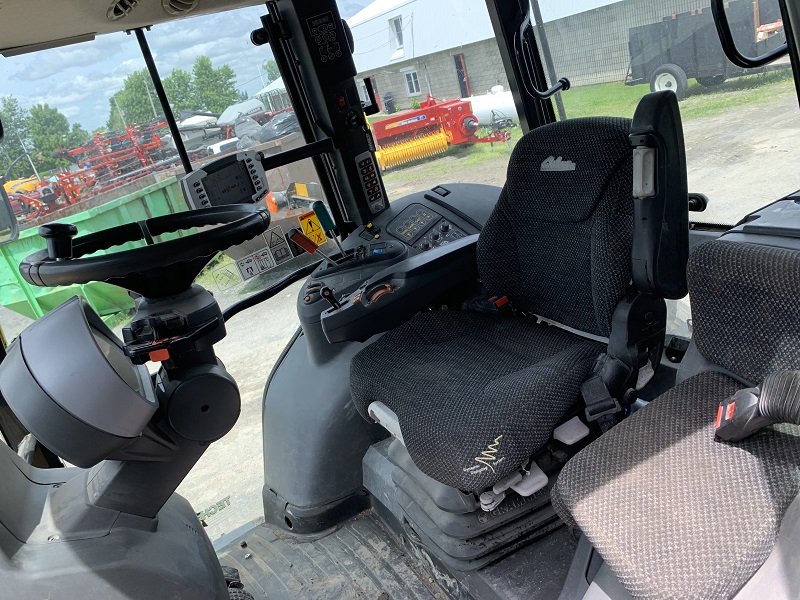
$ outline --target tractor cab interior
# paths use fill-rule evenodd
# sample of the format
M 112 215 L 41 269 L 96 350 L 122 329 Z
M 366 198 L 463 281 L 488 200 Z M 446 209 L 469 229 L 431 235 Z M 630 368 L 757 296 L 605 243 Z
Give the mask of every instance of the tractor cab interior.
M 69 2 L 40 11 L 39 1 L 0 6 L 0 52 L 8 59 L 83 47 L 128 31 L 146 67 L 109 98 L 110 119 L 79 147 L 53 151 L 53 167 L 40 175 L 42 115 L 52 108 L 35 103 L 23 120 L 20 105 L 3 97 L 0 148 L 7 158 L 0 219 L 3 255 L 35 319 L 15 335 L 0 359 L 0 598 L 222 599 L 323 597 L 537 599 L 797 598 L 800 583 L 796 550 L 800 527 L 800 187 L 781 154 L 793 152 L 800 90 L 800 2 L 678 2 L 656 21 L 635 1 L 566 8 L 511 0 L 459 0 L 438 8 L 483 23 L 450 48 L 428 13 L 430 0 L 364 2 L 357 10 L 333 0 Z M 247 24 L 247 52 L 272 53 L 276 78 L 250 100 L 232 93 L 228 110 L 208 111 L 216 100 L 200 84 L 220 91 L 233 77 L 198 58 L 192 74 L 176 69 L 162 82 L 165 38 L 201 35 L 187 25 L 241 19 Z M 226 501 L 204 511 L 180 487 L 236 434 L 237 422 L 249 428 L 225 464 L 257 471 L 257 520 L 234 524 L 212 541 L 208 524 Z M 274 360 L 243 382 L 238 354 L 225 355 L 224 344 L 258 345 L 284 320 L 293 331 Z M 626 14 L 623 58 L 595 34 Z M 129 85 L 142 84 L 146 122 L 135 122 Z M 107 305 L 118 291 L 130 307 L 123 321 Z M 113 208 L 123 215 L 92 230 L 85 224 Z M 246 313 L 266 306 L 258 322 L 238 328 Z M 439 59 L 457 75 L 446 90 Z M 203 110 L 177 115 L 184 101 L 201 103 Z M 263 446 L 263 464 L 241 448 Z M 474 91 L 484 69 L 491 91 Z M 109 200 L 108 191 L 123 186 L 129 196 Z M 651 84 L 649 92 L 631 93 L 640 79 Z M 602 65 L 586 58 L 594 43 Z M 167 203 L 154 210 L 151 193 Z M 24 242 L 19 260 L 9 249 Z

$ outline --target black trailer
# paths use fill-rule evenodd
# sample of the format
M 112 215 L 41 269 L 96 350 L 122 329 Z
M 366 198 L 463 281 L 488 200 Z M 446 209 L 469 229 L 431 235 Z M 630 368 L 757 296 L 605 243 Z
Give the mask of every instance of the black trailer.
M 629 28 L 629 49 L 631 60 L 625 83 L 629 85 L 649 83 L 652 91 L 671 89 L 682 99 L 686 95 L 689 78 L 694 78 L 703 86 L 710 87 L 723 83 L 726 79 L 755 72 L 737 67 L 726 58 L 716 32 L 711 9 L 694 10 L 665 16 L 660 22 Z M 737 0 L 730 3 L 726 11 L 739 49 L 747 55 L 756 56 L 776 47 L 786 40 L 776 2 L 760 8 L 757 0 Z M 787 64 L 771 68 L 786 68 Z

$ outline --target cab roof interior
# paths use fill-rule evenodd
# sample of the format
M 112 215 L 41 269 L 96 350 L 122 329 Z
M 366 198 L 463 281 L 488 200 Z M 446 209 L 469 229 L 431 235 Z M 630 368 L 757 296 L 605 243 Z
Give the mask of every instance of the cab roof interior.
M 192 16 L 220 12 L 247 6 L 264 5 L 263 0 L 60 0 L 0 0 L 0 55 L 9 56 L 71 44 L 92 39 L 97 35 L 128 30 L 176 20 Z

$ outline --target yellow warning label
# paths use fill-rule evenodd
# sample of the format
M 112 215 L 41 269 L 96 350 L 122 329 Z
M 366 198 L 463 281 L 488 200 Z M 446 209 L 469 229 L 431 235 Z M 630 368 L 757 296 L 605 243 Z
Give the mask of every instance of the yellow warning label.
M 312 211 L 299 216 L 299 219 L 302 232 L 316 244 L 319 246 L 326 243 L 327 239 L 319 221 L 314 212 Z

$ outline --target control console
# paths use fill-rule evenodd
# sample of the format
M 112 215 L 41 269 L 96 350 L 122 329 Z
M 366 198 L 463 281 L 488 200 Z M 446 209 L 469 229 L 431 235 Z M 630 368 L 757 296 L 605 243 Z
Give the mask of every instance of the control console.
M 358 245 L 355 249 L 347 251 L 345 256 L 335 255 L 331 258 L 336 260 L 338 264 L 324 266 L 313 274 L 307 281 L 302 298 L 303 305 L 312 305 L 323 298 L 322 290 L 328 288 L 333 294 L 333 299 L 338 298 L 347 292 L 358 287 L 362 281 L 388 265 L 398 262 L 408 256 L 408 249 L 402 244 L 398 242 L 391 242 L 377 241 L 367 244 Z
M 391 221 L 387 227 L 388 232 L 393 236 L 419 251 L 426 251 L 436 247 L 447 245 L 466 236 L 466 232 L 434 210 L 419 203 L 414 203 L 407 207 L 396 217 Z
M 298 314 L 311 360 L 323 362 L 339 351 L 331 343 L 363 339 L 397 325 L 448 290 L 477 278 L 476 246 L 478 233 L 488 217 L 500 193 L 498 187 L 472 184 L 448 184 L 394 200 L 380 215 L 353 231 L 341 244 L 343 252 L 330 257 L 335 264 L 322 264 L 306 282 L 297 298 Z

